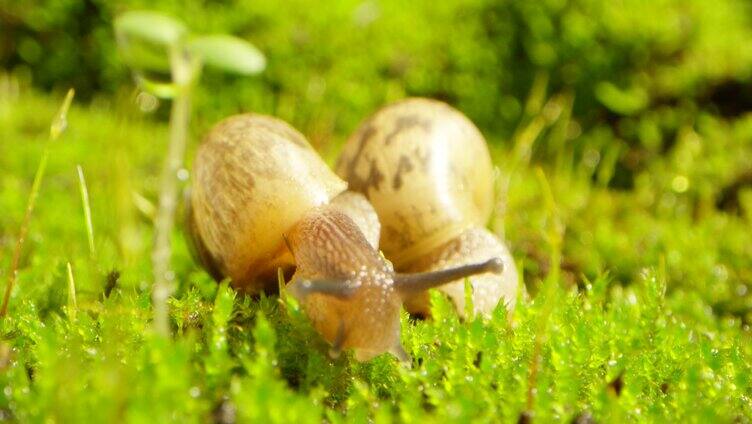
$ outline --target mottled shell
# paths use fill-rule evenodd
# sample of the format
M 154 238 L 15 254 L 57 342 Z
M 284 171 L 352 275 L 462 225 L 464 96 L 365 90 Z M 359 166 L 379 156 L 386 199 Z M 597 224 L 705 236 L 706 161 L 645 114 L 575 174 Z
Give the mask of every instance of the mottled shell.
M 204 261 L 220 275 L 232 278 L 234 285 L 253 292 L 264 287 L 257 277 L 273 272 L 287 252 L 283 235 L 295 225 L 306 212 L 329 201 L 346 188 L 346 184 L 335 175 L 319 157 L 302 134 L 284 122 L 272 117 L 253 114 L 231 116 L 217 124 L 206 137 L 195 158 L 192 183 L 190 227 Z
M 365 194 L 376 209 L 382 225 L 380 244 L 386 256 L 393 260 L 398 269 L 456 237 L 467 228 L 485 225 L 492 211 L 493 191 L 493 169 L 486 143 L 480 132 L 468 118 L 445 103 L 428 99 L 412 98 L 387 106 L 365 121 L 347 142 L 335 171 L 348 182 L 350 189 Z

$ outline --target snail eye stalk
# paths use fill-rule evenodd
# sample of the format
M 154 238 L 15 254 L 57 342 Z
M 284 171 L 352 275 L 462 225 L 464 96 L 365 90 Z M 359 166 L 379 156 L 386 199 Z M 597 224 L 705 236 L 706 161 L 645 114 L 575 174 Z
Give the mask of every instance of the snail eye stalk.
M 346 299 L 352 297 L 356 292 L 359 286 L 350 280 L 344 279 L 338 280 L 334 279 L 318 280 L 310 280 L 303 279 L 292 282 L 287 289 L 298 299 L 303 299 L 312 294 L 322 294 L 342 299 Z
M 394 278 L 394 285 L 398 292 L 403 295 L 411 295 L 417 293 L 460 279 L 483 273 L 492 273 L 499 274 L 503 272 L 504 266 L 503 261 L 499 258 L 493 258 L 488 261 L 460 266 L 444 270 L 430 272 L 409 274 L 396 274 Z

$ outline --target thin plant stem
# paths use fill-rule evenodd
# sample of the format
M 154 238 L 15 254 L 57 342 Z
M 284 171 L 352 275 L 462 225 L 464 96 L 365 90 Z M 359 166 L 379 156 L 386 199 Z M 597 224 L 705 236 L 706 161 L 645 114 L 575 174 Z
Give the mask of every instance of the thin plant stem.
M 49 156 L 50 145 L 59 138 L 67 126 L 67 113 L 75 93 L 73 89 L 69 89 L 61 107 L 53 119 L 50 128 L 49 138 L 43 149 L 42 155 L 34 177 L 25 212 L 13 253 L 10 270 L 2 304 L 0 307 L 0 317 L 4 317 L 7 313 L 11 294 L 17 278 L 18 271 L 22 249 L 27 235 L 31 217 L 46 169 Z
M 88 189 L 83 172 L 82 167 L 77 164 L 77 171 L 79 183 L 79 186 L 83 208 L 86 229 L 90 255 L 92 257 L 96 256 L 96 253 L 94 241 L 94 235 Z
M 174 225 L 174 217 L 177 204 L 178 185 L 177 174 L 183 163 L 190 113 L 190 91 L 196 68 L 180 47 L 172 47 L 170 55 L 173 82 L 176 86 L 176 93 L 173 100 L 170 118 L 170 136 L 167 156 L 161 179 L 159 199 L 155 221 L 155 240 L 152 255 L 154 282 L 152 297 L 154 312 L 154 328 L 156 333 L 165 337 L 169 336 L 169 313 L 168 300 L 174 291 L 174 274 L 171 269 L 171 236 Z
M 512 179 L 521 169 L 529 164 L 532 154 L 534 144 L 544 130 L 558 120 L 562 107 L 562 100 L 559 96 L 546 100 L 549 78 L 547 73 L 543 72 L 536 75 L 525 105 L 525 115 L 512 136 L 513 148 L 511 154 L 511 162 L 503 174 L 496 174 L 495 193 L 496 198 L 494 212 L 491 223 L 495 232 L 504 235 L 504 220 L 506 216 L 507 200 Z
M 543 192 L 544 198 L 550 221 L 546 234 L 551 251 L 551 264 L 550 271 L 546 278 L 542 292 L 544 303 L 538 319 L 535 335 L 531 367 L 529 368 L 528 381 L 527 400 L 526 407 L 529 412 L 533 412 L 536 394 L 537 379 L 541 357 L 541 352 L 549 319 L 554 306 L 554 292 L 560 276 L 561 252 L 564 229 L 559 217 L 552 190 L 542 169 L 536 167 L 536 173 Z
M 76 290 L 72 267 L 70 261 L 67 264 L 68 290 L 68 303 L 69 315 L 71 320 L 76 320 L 77 308 Z

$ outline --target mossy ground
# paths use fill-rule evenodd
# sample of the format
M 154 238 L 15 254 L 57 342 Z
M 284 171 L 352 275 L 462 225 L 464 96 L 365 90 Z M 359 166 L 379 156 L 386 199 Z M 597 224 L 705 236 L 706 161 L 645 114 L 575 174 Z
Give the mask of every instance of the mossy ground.
M 4 288 L 29 191 L 52 119 L 68 86 L 79 89 L 64 135 L 50 146 L 50 161 L 31 222 L 8 315 L 0 321 L 0 419 L 21 422 L 343 422 L 548 421 L 752 422 L 752 153 L 752 17 L 748 3 L 734 0 L 626 0 L 615 4 L 593 0 L 340 1 L 326 7 L 303 0 L 281 8 L 278 1 L 172 1 L 26 0 L 3 4 L 0 13 L 0 285 Z M 166 145 L 168 105 L 138 94 L 117 55 L 110 25 L 117 11 L 145 7 L 171 12 L 200 32 L 229 32 L 253 41 L 268 55 L 269 67 L 259 78 L 239 79 L 206 72 L 194 96 L 187 169 L 200 138 L 217 119 L 242 110 L 270 113 L 294 124 L 331 163 L 350 132 L 378 106 L 412 94 L 444 99 L 471 117 L 487 138 L 497 167 L 498 205 L 489 226 L 509 242 L 526 287 L 511 317 L 501 307 L 490 317 L 459 320 L 446 299 L 433 293 L 433 320 L 402 317 L 403 345 L 413 359 L 409 367 L 386 355 L 358 364 L 349 353 L 334 361 L 296 304 L 274 297 L 246 298 L 211 280 L 191 259 L 179 229 L 173 236 L 176 293 L 170 304 L 173 338 L 160 338 L 152 332 L 150 248 L 158 181 Z M 75 166 L 81 165 L 90 191 L 95 251 L 90 252 Z M 68 262 L 77 288 L 77 308 L 69 302 Z
M 526 411 L 540 422 L 590 416 L 604 422 L 629 420 L 719 422 L 751 417 L 752 350 L 745 306 L 734 306 L 742 283 L 726 287 L 749 270 L 750 233 L 745 218 L 711 210 L 702 218 L 646 210 L 638 196 L 596 186 L 590 177 L 550 170 L 544 182 L 541 172 L 524 165 L 511 177 L 507 209 L 508 238 L 524 270 L 531 296 L 521 298 L 510 321 L 501 307 L 488 319 L 459 320 L 448 301 L 436 294 L 432 297 L 434 319 L 422 321 L 403 316 L 403 344 L 414 360 L 409 368 L 387 355 L 359 364 L 348 355 L 334 361 L 299 309 L 274 297 L 244 298 L 210 280 L 189 258 L 181 234 L 175 232 L 175 266 L 179 289 L 171 303 L 174 338 L 168 341 L 152 334 L 149 283 L 150 218 L 148 206 L 135 207 L 134 194 L 151 199 L 165 126 L 74 105 L 65 136 L 52 146 L 51 162 L 34 216 L 9 314 L 2 322 L 0 411 L 4 418 L 26 422 L 50 417 L 63 422 L 161 421 L 218 419 L 294 421 L 348 420 L 405 421 L 472 419 L 514 421 Z M 24 91 L 2 101 L 2 211 L 2 258 L 8 258 L 49 121 L 57 106 L 57 98 Z M 96 253 L 89 252 L 74 165 L 81 163 L 90 186 Z M 71 262 L 79 298 L 75 319 L 68 301 L 66 263 Z M 528 402 L 531 369 L 537 363 L 531 411 Z M 562 272 L 551 273 L 550 264 L 563 253 Z M 545 184 L 551 185 L 555 209 L 546 203 Z M 511 160 L 510 153 L 496 149 L 498 163 Z M 561 252 L 555 239 L 565 230 Z

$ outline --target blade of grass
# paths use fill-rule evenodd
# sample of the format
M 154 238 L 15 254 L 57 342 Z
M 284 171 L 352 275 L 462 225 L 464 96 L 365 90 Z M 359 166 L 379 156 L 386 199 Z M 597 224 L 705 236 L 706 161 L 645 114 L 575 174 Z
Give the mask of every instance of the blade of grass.
M 68 306 L 69 316 L 72 321 L 76 320 L 77 308 L 76 291 L 74 278 L 71 264 L 68 261 L 67 266 L 68 292 Z
M 561 108 L 561 112 L 559 118 L 556 122 L 552 124 L 548 146 L 551 152 L 555 155 L 556 159 L 555 164 L 557 172 L 565 171 L 564 166 L 567 165 L 570 169 L 566 169 L 567 175 L 571 172 L 573 149 L 566 145 L 568 140 L 571 124 L 572 126 L 572 113 L 575 95 L 570 92 L 564 92 L 559 96 L 560 100 L 559 104 Z
M 551 252 L 551 266 L 542 291 L 539 295 L 543 295 L 544 303 L 538 319 L 533 350 L 532 362 L 529 368 L 528 381 L 527 402 L 526 406 L 529 413 L 533 412 L 536 390 L 536 385 L 541 355 L 542 346 L 545 340 L 545 334 L 550 316 L 554 306 L 554 292 L 560 276 L 561 253 L 564 231 L 563 225 L 558 214 L 552 190 L 542 169 L 538 167 L 535 172 L 541 186 L 550 224 L 546 231 L 546 236 Z
M 497 171 L 494 184 L 495 206 L 490 222 L 493 230 L 500 235 L 504 235 L 504 221 L 506 214 L 508 194 L 512 180 L 519 171 L 530 163 L 533 150 L 533 146 L 545 129 L 557 123 L 570 100 L 566 95 L 557 95 L 546 100 L 545 96 L 547 91 L 548 77 L 546 73 L 537 75 L 526 103 L 525 111 L 526 115 L 520 123 L 512 137 L 513 148 L 511 154 L 511 162 L 504 172 Z
M 94 241 L 94 235 L 88 189 L 81 165 L 77 165 L 77 170 L 79 183 L 79 187 L 83 209 L 90 255 L 93 257 L 96 256 Z
M 67 126 L 67 113 L 75 93 L 71 87 L 68 92 L 58 112 L 54 117 L 51 124 L 48 142 L 44 146 L 41 158 L 35 174 L 23 219 L 12 257 L 11 266 L 0 312 L 0 317 L 4 317 L 7 313 L 9 303 L 11 294 L 16 281 L 20 259 L 22 249 L 26 238 L 31 217 L 46 169 L 49 155 L 50 145 L 57 140 Z

